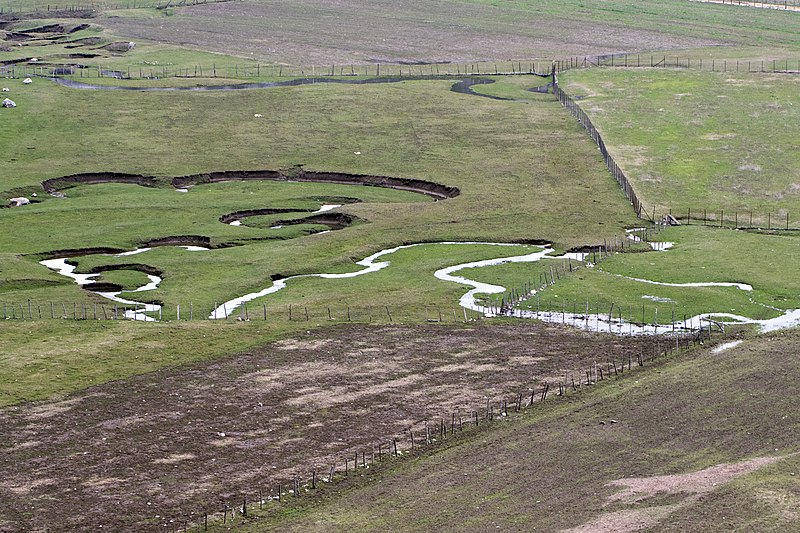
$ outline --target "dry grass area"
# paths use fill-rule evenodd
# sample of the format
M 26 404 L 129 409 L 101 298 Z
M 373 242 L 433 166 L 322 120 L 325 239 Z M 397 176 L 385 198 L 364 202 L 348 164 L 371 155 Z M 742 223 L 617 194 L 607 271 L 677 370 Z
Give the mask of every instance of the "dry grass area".
M 280 0 L 246 0 L 218 4 L 187 7 L 166 18 L 107 18 L 102 23 L 116 33 L 132 38 L 158 41 L 265 61 L 298 65 L 328 65 L 411 62 L 466 62 L 599 54 L 654 49 L 693 48 L 722 43 L 700 34 L 689 36 L 599 20 L 583 10 L 566 9 L 554 13 L 526 6 L 494 6 L 470 2 L 410 0 L 405 2 L 352 0 L 288 2 Z
M 651 339 L 626 339 L 577 333 L 559 328 L 533 324 L 520 326 L 406 327 L 344 326 L 310 332 L 248 352 L 196 366 L 168 369 L 92 388 L 60 401 L 11 407 L 0 412 L 0 516 L 20 530 L 79 531 L 116 530 L 159 530 L 168 518 L 180 518 L 205 510 L 216 511 L 240 494 L 272 489 L 299 474 L 306 480 L 313 468 L 323 472 L 357 450 L 370 452 L 375 442 L 397 435 L 427 419 L 434 423 L 454 412 L 469 417 L 473 409 L 484 409 L 487 401 L 509 400 L 532 386 L 563 377 L 565 371 L 589 367 L 596 359 L 653 349 Z

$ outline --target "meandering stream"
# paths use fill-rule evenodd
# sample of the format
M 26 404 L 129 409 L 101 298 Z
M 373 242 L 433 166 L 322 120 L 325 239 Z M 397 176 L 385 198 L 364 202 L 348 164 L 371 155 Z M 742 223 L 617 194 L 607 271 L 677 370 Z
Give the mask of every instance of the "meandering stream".
M 68 78 L 54 77 L 46 78 L 60 85 L 76 89 L 89 90 L 139 91 L 152 92 L 168 91 L 172 92 L 181 91 L 235 91 L 323 84 L 365 85 L 438 80 L 453 81 L 450 91 L 496 100 L 513 101 L 517 99 L 478 93 L 471 88 L 476 85 L 485 85 L 495 83 L 495 79 L 479 76 L 469 76 L 461 78 L 443 75 L 435 76 L 376 77 L 356 79 L 321 77 L 307 77 L 278 81 L 211 85 L 181 86 L 145 86 L 107 85 L 93 84 Z M 543 78 L 549 78 L 551 75 L 531 74 Z M 540 91 L 540 86 L 533 88 Z M 542 87 L 550 88 L 549 84 Z
M 506 287 L 476 281 L 455 274 L 462 270 L 511 263 L 531 263 L 549 259 L 573 258 L 577 260 L 585 260 L 585 254 L 570 254 L 554 257 L 552 248 L 546 246 L 534 252 L 513 256 L 464 263 L 443 268 L 434 272 L 434 278 L 472 287 L 459 299 L 459 305 L 489 317 L 501 315 L 541 320 L 552 323 L 559 323 L 586 330 L 607 332 L 622 335 L 652 335 L 692 331 L 708 325 L 709 320 L 727 323 L 758 325 L 762 331 L 766 332 L 800 325 L 800 309 L 784 311 L 783 315 L 771 319 L 759 320 L 729 313 L 702 313 L 668 326 L 656 324 L 637 324 L 620 316 L 615 318 L 612 310 L 607 314 L 574 313 L 553 311 L 536 311 L 489 306 L 478 303 L 477 296 L 507 293 Z M 391 261 L 381 259 L 400 250 L 423 246 L 446 245 L 480 245 L 502 247 L 522 247 L 518 244 L 474 242 L 441 242 L 412 244 L 381 250 L 355 263 L 363 269 L 351 272 L 304 274 L 274 280 L 269 287 L 224 302 L 213 310 L 208 319 L 226 319 L 245 303 L 277 292 L 287 287 L 287 283 L 293 280 L 310 277 L 326 279 L 346 279 L 370 274 L 390 267 Z M 120 294 L 142 292 L 156 289 L 161 280 L 158 276 L 148 275 L 149 283 L 134 290 L 114 292 L 97 292 L 100 296 L 133 308 L 125 311 L 125 317 L 134 320 L 153 321 L 152 313 L 160 313 L 161 306 L 122 298 Z M 55 258 L 39 262 L 44 266 L 71 278 L 79 285 L 92 284 L 100 273 L 84 274 L 75 273 L 76 267 L 68 263 L 66 258 Z M 728 287 L 750 292 L 753 287 L 744 283 L 728 282 L 668 283 L 638 278 L 624 277 L 638 283 L 677 287 Z M 147 252 L 152 248 L 141 248 L 116 255 L 129 256 Z M 203 251 L 207 248 L 192 246 L 181 246 L 188 251 Z M 536 296 L 535 290 L 527 297 Z

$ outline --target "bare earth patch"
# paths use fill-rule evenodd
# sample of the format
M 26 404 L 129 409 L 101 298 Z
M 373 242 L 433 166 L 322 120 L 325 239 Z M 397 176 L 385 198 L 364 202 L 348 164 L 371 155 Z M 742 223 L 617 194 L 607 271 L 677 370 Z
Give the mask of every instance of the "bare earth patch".
M 15 523 L 11 530 L 94 531 L 163 530 L 169 519 L 180 520 L 205 510 L 216 511 L 243 491 L 269 490 L 297 475 L 308 477 L 312 469 L 324 472 L 358 450 L 370 452 L 376 442 L 400 435 L 402 448 L 409 446 L 402 433 L 413 425 L 417 432 L 427 419 L 433 424 L 455 412 L 468 418 L 474 409 L 485 409 L 486 401 L 513 400 L 517 394 L 579 368 L 587 368 L 598 358 L 650 349 L 651 339 L 626 339 L 586 334 L 543 325 L 455 327 L 371 327 L 361 325 L 315 331 L 244 353 L 196 366 L 164 370 L 118 382 L 101 385 L 57 403 L 10 407 L 0 412 L 0 481 L 0 516 Z
M 623 488 L 620 492 L 614 494 L 607 499 L 607 505 L 618 504 L 637 506 L 637 509 L 627 509 L 604 512 L 589 522 L 578 527 L 565 530 L 569 533 L 610 532 L 621 533 L 654 527 L 672 513 L 697 501 L 704 495 L 715 490 L 720 486 L 740 476 L 748 474 L 783 458 L 774 456 L 772 457 L 760 457 L 736 463 L 720 464 L 698 471 L 689 473 L 636 478 L 625 478 L 610 482 L 609 486 Z M 647 500 L 658 496 L 675 496 L 683 498 L 680 502 L 672 504 L 647 506 Z

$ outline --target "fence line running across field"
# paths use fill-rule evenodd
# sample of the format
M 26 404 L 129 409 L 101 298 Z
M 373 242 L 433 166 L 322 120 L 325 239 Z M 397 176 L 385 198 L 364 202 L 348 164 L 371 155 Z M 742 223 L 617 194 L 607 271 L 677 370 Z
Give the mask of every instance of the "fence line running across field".
M 616 162 L 609 152 L 601 135 L 588 116 L 581 108 L 574 99 L 565 93 L 560 87 L 557 80 L 557 74 L 554 70 L 553 81 L 553 91 L 561 104 L 571 112 L 589 134 L 598 146 L 602 155 L 605 164 L 614 177 L 632 205 L 637 217 L 642 218 L 643 210 L 643 206 L 635 192 L 628 178 L 622 169 Z
M 733 73 L 781 73 L 800 74 L 800 59 L 783 58 L 750 60 L 738 59 L 700 58 L 696 57 L 661 54 L 634 54 L 621 53 L 592 56 L 572 56 L 554 61 L 559 72 L 563 72 L 575 69 L 600 67 L 639 68 L 666 68 L 691 69 L 710 72 Z
M 142 79 L 147 80 L 171 78 L 220 78 L 239 79 L 243 78 L 320 77 L 401 77 L 497 75 L 532 75 L 547 76 L 551 61 L 506 61 L 486 63 L 478 62 L 466 63 L 398 64 L 308 66 L 294 66 L 256 63 L 252 62 L 228 64 L 195 64 L 187 66 L 138 64 L 112 68 L 99 65 L 51 64 L 44 65 L 25 63 L 0 66 L 0 75 L 18 78 L 33 76 L 47 77 L 74 76 L 80 78 Z
M 688 0 L 693 2 L 711 4 L 716 4 L 730 6 L 735 6 L 790 11 L 800 11 L 800 0 L 740 0 Z
M 417 421 L 398 434 L 387 438 L 377 438 L 370 444 L 351 448 L 337 453 L 339 460 L 329 465 L 316 465 L 297 469 L 297 474 L 283 483 L 273 479 L 266 491 L 263 486 L 241 492 L 234 498 L 228 498 L 220 510 L 206 511 L 166 520 L 165 527 L 172 526 L 173 531 L 206 530 L 216 524 L 234 525 L 238 521 L 246 520 L 254 510 L 289 502 L 324 485 L 345 479 L 389 459 L 428 450 L 435 446 L 447 443 L 460 436 L 533 407 L 543 405 L 552 394 L 560 397 L 578 393 L 584 389 L 612 379 L 625 377 L 625 373 L 644 368 L 645 364 L 686 351 L 713 338 L 710 324 L 708 329 L 704 329 L 692 336 L 678 335 L 657 342 L 648 354 L 642 349 L 636 353 L 629 352 L 592 364 L 589 368 L 566 371 L 563 378 L 555 382 L 546 381 L 538 386 L 534 385 L 509 397 L 491 399 L 479 408 L 449 413 L 445 416 Z
M 210 319 L 208 312 L 200 313 L 198 307 L 177 305 L 168 309 L 163 307 L 157 311 L 145 311 L 145 305 L 115 305 L 111 302 L 101 302 L 89 300 L 66 302 L 39 302 L 29 300 L 22 302 L 0 301 L 0 315 L 4 321 L 20 321 L 24 322 L 50 320 L 91 321 L 131 320 L 138 321 L 149 320 L 179 322 L 193 321 L 287 323 L 291 322 L 392 324 L 471 323 L 485 318 L 482 313 L 462 307 L 437 305 L 398 307 L 384 305 L 358 307 L 350 306 L 341 307 L 296 305 L 272 306 L 243 304 L 225 318 Z M 512 316 L 515 305 L 528 299 L 580 269 L 575 263 L 553 265 L 518 288 L 512 288 L 500 295 L 487 295 L 482 304 L 492 316 Z M 560 314 L 565 303 L 542 300 L 536 311 L 545 314 Z M 587 315 L 600 315 L 609 309 L 605 302 L 586 302 Z M 597 262 L 616 253 L 614 246 L 610 243 L 593 253 Z M 643 307 L 642 316 L 658 316 L 658 306 Z M 570 326 L 575 321 L 566 318 L 560 324 Z M 663 321 L 664 333 L 669 331 L 671 323 Z M 674 312 L 672 326 L 675 327 L 675 316 Z M 621 309 L 615 303 L 612 308 Z M 582 301 L 580 311 L 585 309 Z
M 123 2 L 94 2 L 73 4 L 52 2 L 52 4 L 44 4 L 38 5 L 31 9 L 19 9 L 15 10 L 9 6 L 0 6 L 0 15 L 14 15 L 23 17 L 47 15 L 52 17 L 63 16 L 69 16 L 77 14 L 87 14 L 102 10 L 154 9 L 165 9 L 173 7 L 180 7 L 231 2 L 237 0 L 132 0 Z

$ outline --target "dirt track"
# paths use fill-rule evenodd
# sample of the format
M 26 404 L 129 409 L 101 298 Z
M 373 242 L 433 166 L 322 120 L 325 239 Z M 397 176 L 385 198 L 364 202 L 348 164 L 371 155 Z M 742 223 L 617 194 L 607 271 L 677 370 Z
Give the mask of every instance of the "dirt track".
M 243 490 L 268 489 L 297 475 L 308 476 L 312 468 L 324 469 L 356 450 L 370 450 L 375 441 L 400 434 L 411 424 L 457 412 L 467 415 L 474 409 L 485 407 L 487 400 L 507 399 L 535 384 L 561 377 L 566 369 L 584 368 L 611 355 L 640 351 L 650 340 L 593 336 L 540 325 L 475 327 L 341 326 L 270 344 L 262 349 L 190 368 L 171 369 L 97 387 L 58 402 L 14 407 L 0 412 L 0 531 L 84 531 L 111 530 L 164 531 L 166 518 L 180 519 L 207 509 L 215 511 Z

